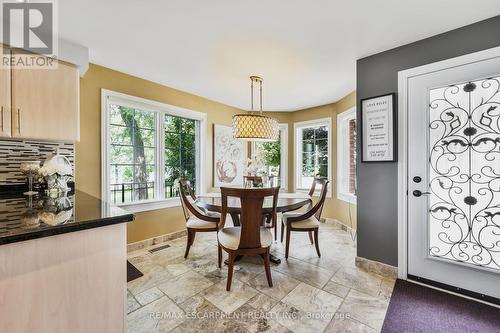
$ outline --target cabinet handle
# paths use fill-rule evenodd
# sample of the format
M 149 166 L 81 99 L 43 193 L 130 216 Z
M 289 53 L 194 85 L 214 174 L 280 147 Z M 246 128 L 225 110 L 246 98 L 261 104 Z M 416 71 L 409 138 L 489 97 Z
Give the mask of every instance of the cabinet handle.
M 2 130 L 2 134 L 4 131 L 4 108 L 5 107 L 1 106 L 1 114 L 2 124 L 1 126 Z
M 21 134 L 21 111 L 19 107 L 17 110 L 18 126 L 18 133 Z

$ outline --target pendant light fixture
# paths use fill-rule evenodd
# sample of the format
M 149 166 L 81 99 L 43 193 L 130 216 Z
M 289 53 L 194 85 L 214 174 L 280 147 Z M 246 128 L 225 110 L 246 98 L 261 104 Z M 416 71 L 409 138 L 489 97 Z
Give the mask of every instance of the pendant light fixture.
M 262 88 L 263 78 L 256 76 L 250 76 L 251 84 L 251 113 L 234 115 L 232 118 L 232 122 L 233 136 L 237 139 L 248 141 L 258 141 L 262 142 L 271 141 L 277 141 L 279 138 L 279 131 L 278 122 L 273 118 L 263 115 L 262 110 Z M 254 113 L 254 90 L 258 89 L 259 95 L 259 113 Z

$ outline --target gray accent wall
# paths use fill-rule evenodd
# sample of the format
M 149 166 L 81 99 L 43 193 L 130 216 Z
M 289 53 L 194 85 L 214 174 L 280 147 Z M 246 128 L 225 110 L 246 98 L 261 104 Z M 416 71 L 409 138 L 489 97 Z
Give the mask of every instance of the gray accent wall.
M 361 59 L 357 60 L 357 98 L 359 107 L 361 99 L 398 91 L 398 72 L 407 69 L 495 47 L 500 46 L 500 15 L 492 18 L 467 26 Z M 357 170 L 358 174 L 357 221 L 358 237 L 357 256 L 397 266 L 398 258 L 397 193 L 397 163 L 360 163 L 360 154 L 358 154 Z M 361 119 L 360 110 L 358 106 L 358 119 Z M 362 143 L 358 142 L 358 148 Z

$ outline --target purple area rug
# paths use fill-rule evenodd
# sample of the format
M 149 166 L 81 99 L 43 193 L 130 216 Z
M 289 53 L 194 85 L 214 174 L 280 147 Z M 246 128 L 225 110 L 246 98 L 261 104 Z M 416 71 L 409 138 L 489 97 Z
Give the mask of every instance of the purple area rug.
M 398 279 L 396 282 L 381 332 L 386 333 L 428 332 L 433 333 L 473 333 L 500 332 L 500 309 L 450 294 Z

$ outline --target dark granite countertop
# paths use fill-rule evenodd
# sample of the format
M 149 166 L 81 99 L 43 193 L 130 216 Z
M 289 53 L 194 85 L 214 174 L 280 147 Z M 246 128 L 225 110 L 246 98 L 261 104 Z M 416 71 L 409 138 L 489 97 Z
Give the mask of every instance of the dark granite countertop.
M 81 191 L 76 191 L 63 198 L 53 198 L 45 196 L 36 196 L 31 199 L 21 194 L 12 194 L 6 193 L 0 194 L 0 245 L 12 243 L 94 228 L 115 224 L 129 222 L 134 219 L 134 215 L 122 209 L 112 205 Z

